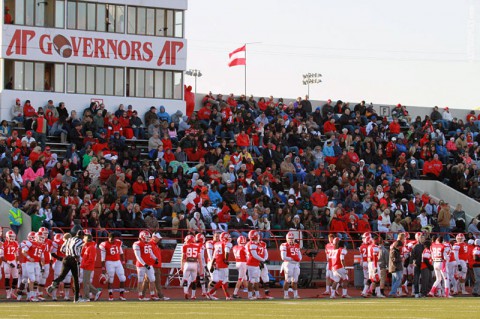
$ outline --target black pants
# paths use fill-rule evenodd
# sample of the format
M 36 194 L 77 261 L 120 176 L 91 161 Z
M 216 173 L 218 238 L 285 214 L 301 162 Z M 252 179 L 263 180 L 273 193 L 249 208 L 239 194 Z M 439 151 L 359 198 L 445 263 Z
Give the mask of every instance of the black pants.
M 431 288 L 433 284 L 432 271 L 431 272 L 428 268 L 424 268 L 426 269 L 421 270 L 421 291 L 422 295 L 426 296 L 430 291 Z
M 79 267 L 75 258 L 71 256 L 68 256 L 63 259 L 62 266 L 62 270 L 59 276 L 54 280 L 52 284 L 55 288 L 58 287 L 59 283 L 63 281 L 69 272 L 71 272 L 74 282 L 74 286 L 75 300 L 76 302 L 79 298 Z
M 415 294 L 419 294 L 420 292 L 419 286 L 420 282 L 421 271 L 420 267 L 416 267 L 415 265 L 414 270 L 414 275 L 413 282 L 414 292 Z

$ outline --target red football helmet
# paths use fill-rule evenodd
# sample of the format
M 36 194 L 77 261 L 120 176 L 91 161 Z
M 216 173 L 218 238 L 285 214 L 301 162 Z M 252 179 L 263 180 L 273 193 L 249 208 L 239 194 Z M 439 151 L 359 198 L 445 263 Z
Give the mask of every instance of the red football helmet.
M 32 231 L 28 233 L 27 238 L 28 241 L 35 241 L 36 233 Z
M 139 235 L 139 239 L 144 242 L 146 242 L 150 241 L 151 237 L 151 235 L 149 231 L 145 230 L 144 230 L 142 231 L 141 231 Z
M 204 244 L 205 243 L 205 239 L 206 239 L 204 235 L 205 234 L 199 233 L 195 235 L 195 241 L 200 244 Z
M 242 246 L 245 245 L 247 240 L 246 241 L 246 237 L 242 236 L 239 236 L 237 239 L 237 244 L 242 245 Z
M 417 243 L 420 239 L 420 237 L 424 234 L 422 232 L 418 232 L 416 233 L 415 234 L 415 238 L 417 241 Z
M 340 238 L 339 237 L 335 237 L 333 240 L 333 245 L 337 246 L 335 245 L 339 244 L 340 240 Z
M 45 227 L 40 227 L 38 231 L 38 232 L 42 233 L 45 238 L 48 238 L 49 232 L 49 230 Z
M 260 237 L 258 231 L 254 230 L 251 230 L 248 234 L 248 236 L 249 240 L 254 242 L 259 241 Z
M 294 244 L 295 240 L 295 236 L 293 232 L 288 232 L 286 236 L 286 240 L 288 244 Z
M 185 235 L 184 242 L 186 244 L 194 243 L 195 241 L 195 237 L 192 235 L 187 235 L 186 237 Z
M 92 235 L 91 231 L 89 229 L 85 229 L 83 230 L 84 234 L 85 235 Z
M 45 242 L 45 238 L 43 233 L 39 231 L 39 232 L 36 233 L 35 238 L 36 242 L 40 243 L 44 243 Z
M 63 240 L 63 234 L 57 233 L 54 235 L 54 241 L 59 241 Z
M 7 241 L 15 241 L 16 239 L 16 235 L 14 231 L 13 230 L 9 230 L 8 232 L 7 230 L 6 237 Z
M 465 241 L 465 237 L 463 233 L 458 233 L 460 234 L 457 234 L 456 238 L 457 242 L 463 242 Z
M 105 285 L 108 281 L 108 274 L 101 274 L 99 278 L 99 282 L 101 285 Z
M 220 236 L 220 240 L 224 242 L 226 242 L 232 239 L 231 238 L 231 237 L 229 233 L 227 232 L 223 232 Z

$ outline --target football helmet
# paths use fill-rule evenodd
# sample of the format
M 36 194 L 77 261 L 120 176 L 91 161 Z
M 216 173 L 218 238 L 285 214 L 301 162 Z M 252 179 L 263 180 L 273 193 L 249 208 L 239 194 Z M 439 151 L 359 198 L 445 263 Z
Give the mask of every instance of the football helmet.
M 38 231 L 40 233 L 42 233 L 45 238 L 48 238 L 49 232 L 49 230 L 45 227 L 40 227 Z
M 295 238 L 295 236 L 293 232 L 288 232 L 286 236 L 286 240 L 288 244 L 294 244 Z
M 230 240 L 231 238 L 230 234 L 227 232 L 222 232 L 222 234 L 220 236 L 220 240 L 224 242 L 226 242 Z
M 260 237 L 258 231 L 254 230 L 250 230 L 248 234 L 248 236 L 249 240 L 254 242 L 259 241 Z
M 16 235 L 14 231 L 13 230 L 9 230 L 8 232 L 7 230 L 6 237 L 7 241 L 15 241 L 16 239 Z
M 200 244 L 204 244 L 205 243 L 205 239 L 206 239 L 204 235 L 205 234 L 199 233 L 195 235 L 195 241 Z
M 239 236 L 237 239 L 237 244 L 242 245 L 242 246 L 245 245 L 247 240 L 246 241 L 246 237 L 242 236 Z
M 460 234 L 457 234 L 456 238 L 457 242 L 463 242 L 465 241 L 465 237 L 463 233 L 458 233 Z
M 415 234 L 415 238 L 417 241 L 417 243 L 420 239 L 420 237 L 424 234 L 422 232 L 418 232 L 416 233 Z
M 335 237 L 333 240 L 333 245 L 337 246 L 335 245 L 339 244 L 340 240 L 340 238 L 339 237 Z
M 54 235 L 54 241 L 59 241 L 63 240 L 63 234 L 57 233 Z
M 32 231 L 28 233 L 27 238 L 28 241 L 35 241 L 36 233 Z
M 192 235 L 187 235 L 186 237 L 185 235 L 184 242 L 185 244 L 194 243 L 195 241 L 195 237 Z
M 36 242 L 40 243 L 44 243 L 45 241 L 44 233 L 43 233 L 39 231 L 38 231 L 35 236 L 35 238 Z
M 104 273 L 106 274 L 101 274 L 99 278 L 99 282 L 101 285 L 105 285 L 108 281 L 108 274 Z
M 89 229 L 85 229 L 83 230 L 84 234 L 85 235 L 92 235 L 91 231 Z
M 139 239 L 144 242 L 146 242 L 150 241 L 151 237 L 151 235 L 149 231 L 145 230 L 144 230 L 142 231 L 141 231 L 139 235 Z

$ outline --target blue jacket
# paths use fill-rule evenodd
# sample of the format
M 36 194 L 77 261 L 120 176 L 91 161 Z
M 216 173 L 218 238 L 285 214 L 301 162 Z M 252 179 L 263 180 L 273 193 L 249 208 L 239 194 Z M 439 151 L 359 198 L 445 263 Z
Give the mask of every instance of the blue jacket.
M 162 104 L 162 106 L 160 106 L 160 110 L 157 114 L 158 118 L 162 121 L 162 120 L 166 120 L 169 124 L 171 122 L 171 118 L 169 114 L 166 111 L 165 113 L 165 108 Z

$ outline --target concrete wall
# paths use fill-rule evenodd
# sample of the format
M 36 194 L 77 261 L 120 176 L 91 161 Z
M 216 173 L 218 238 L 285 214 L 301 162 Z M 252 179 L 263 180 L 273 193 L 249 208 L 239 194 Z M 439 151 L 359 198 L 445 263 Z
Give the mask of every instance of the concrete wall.
M 415 192 L 423 193 L 428 192 L 430 196 L 437 200 L 442 199 L 450 205 L 452 211 L 455 209 L 456 205 L 460 203 L 466 213 L 467 218 L 466 225 L 468 225 L 472 219 L 480 213 L 480 203 L 444 184 L 438 181 L 420 180 L 412 180 L 411 184 Z
M 12 207 L 12 205 L 8 202 L 2 198 L 0 198 L 0 226 L 3 227 L 10 227 L 9 220 L 9 212 Z M 23 224 L 20 229 L 17 239 L 19 241 L 26 239 L 28 234 L 31 230 L 31 217 L 23 212 L 22 214 L 23 216 Z M 6 232 L 5 230 L 4 233 Z

